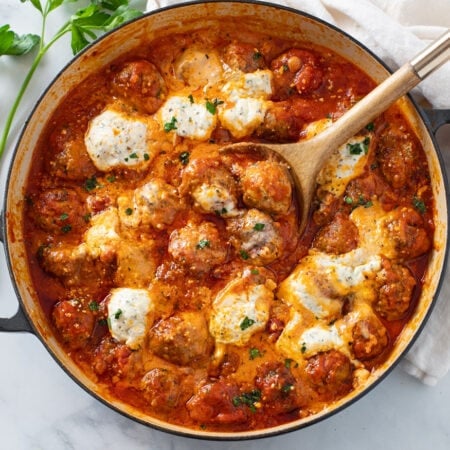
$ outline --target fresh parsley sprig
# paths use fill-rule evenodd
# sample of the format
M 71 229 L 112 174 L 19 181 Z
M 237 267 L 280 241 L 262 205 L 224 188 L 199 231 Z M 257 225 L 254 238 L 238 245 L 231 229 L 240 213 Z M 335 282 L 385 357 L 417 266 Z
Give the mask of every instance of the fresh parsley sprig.
M 30 2 L 41 15 L 41 35 L 27 34 L 20 36 L 10 29 L 9 25 L 0 26 L 0 55 L 7 55 L 18 56 L 29 52 L 38 47 L 37 53 L 21 86 L 14 102 L 8 114 L 0 140 L 0 158 L 6 147 L 7 141 L 16 112 L 30 82 L 43 57 L 56 41 L 66 34 L 71 33 L 71 46 L 73 54 L 78 53 L 91 42 L 101 33 L 109 31 L 122 24 L 141 15 L 142 12 L 131 7 L 128 0 L 91 0 L 88 5 L 77 10 L 61 28 L 46 42 L 46 22 L 49 14 L 63 4 L 80 2 L 78 0 L 19 0 L 23 3 Z

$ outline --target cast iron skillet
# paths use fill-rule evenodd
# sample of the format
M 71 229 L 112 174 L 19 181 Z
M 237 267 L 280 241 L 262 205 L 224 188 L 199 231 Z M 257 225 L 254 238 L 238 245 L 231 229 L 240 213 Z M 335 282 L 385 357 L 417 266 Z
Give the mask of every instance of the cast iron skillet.
M 83 373 L 66 354 L 56 339 L 40 306 L 28 270 L 22 232 L 24 191 L 32 154 L 28 149 L 34 147 L 46 121 L 66 92 L 89 74 L 138 45 L 141 39 L 207 26 L 213 18 L 232 16 L 236 21 L 247 20 L 255 30 L 259 29 L 285 37 L 311 41 L 330 48 L 353 62 L 379 82 L 389 75 L 388 67 L 365 47 L 343 31 L 312 16 L 294 9 L 269 3 L 241 1 L 227 2 L 206 1 L 181 4 L 154 11 L 107 34 L 86 49 L 65 66 L 48 87 L 35 106 L 21 134 L 13 155 L 4 196 L 4 209 L 1 213 L 0 228 L 0 238 L 4 245 L 7 264 L 19 304 L 16 314 L 10 318 L 0 318 L 0 331 L 29 332 L 38 337 L 49 352 L 66 372 L 81 386 L 96 398 L 115 410 L 139 422 L 170 433 L 204 439 L 229 440 L 262 438 L 302 428 L 324 419 L 350 405 L 371 389 L 389 373 L 410 347 L 424 326 L 435 302 L 445 270 L 448 234 L 449 191 L 443 163 L 435 138 L 436 132 L 443 124 L 450 123 L 450 110 L 426 111 L 420 109 L 409 96 L 401 99 L 399 105 L 409 119 L 424 147 L 429 163 L 436 206 L 436 229 L 434 246 L 419 305 L 413 317 L 400 336 L 392 353 L 384 365 L 373 372 L 364 387 L 358 389 L 318 414 L 276 427 L 248 432 L 224 433 L 189 429 L 167 423 L 149 416 L 111 397 Z

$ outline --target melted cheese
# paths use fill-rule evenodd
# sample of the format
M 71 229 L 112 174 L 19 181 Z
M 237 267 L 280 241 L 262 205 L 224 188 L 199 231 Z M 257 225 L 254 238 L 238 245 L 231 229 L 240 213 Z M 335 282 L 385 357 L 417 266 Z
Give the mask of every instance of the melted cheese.
M 337 149 L 331 156 L 329 160 L 319 174 L 317 180 L 323 189 L 338 197 L 343 194 L 348 183 L 353 179 L 363 174 L 367 162 L 368 154 L 363 149 L 368 147 L 364 142 L 367 136 L 356 136 Z M 356 147 L 356 151 L 350 151 L 351 146 Z
M 268 70 L 258 70 L 252 73 L 239 74 L 226 83 L 222 89 L 222 93 L 226 100 L 224 106 L 219 109 L 219 117 L 223 126 L 230 131 L 235 138 L 241 138 L 252 133 L 263 121 L 267 110 L 270 104 L 267 100 L 272 93 L 272 73 Z
M 270 302 L 273 298 L 273 290 L 274 286 L 269 281 L 264 284 L 256 284 L 252 282 L 247 278 L 239 278 L 228 283 L 223 290 L 219 292 L 214 301 L 212 313 L 209 324 L 210 333 L 218 343 L 244 345 L 254 333 L 263 329 L 266 325 L 269 315 Z
M 160 110 L 160 118 L 163 127 L 171 123 L 172 130 L 179 136 L 203 141 L 209 139 L 213 130 L 216 126 L 217 120 L 217 116 L 208 110 L 204 101 L 199 102 L 191 100 L 194 98 L 184 95 L 182 96 L 176 95 L 169 98 L 165 103 Z
M 110 109 L 107 109 L 91 120 L 85 138 L 85 143 L 88 154 L 96 167 L 102 171 L 107 171 L 119 167 L 145 168 L 149 163 L 151 156 L 147 143 L 147 125 L 146 120 L 126 115 L 121 112 Z
M 342 298 L 351 293 L 365 293 L 372 288 L 372 281 L 377 273 L 381 268 L 381 258 L 377 255 L 373 255 L 363 249 L 357 249 L 342 255 L 332 255 L 319 252 L 313 253 L 302 259 L 294 270 L 280 285 L 278 292 L 278 296 L 299 312 L 306 310 L 313 314 L 317 318 L 330 320 L 339 316 L 342 308 Z
M 152 324 L 148 314 L 153 311 L 154 306 L 147 290 L 143 289 L 118 288 L 111 291 L 111 296 L 108 303 L 108 323 L 111 334 L 117 341 L 124 343 L 132 349 L 138 349 L 145 337 L 147 328 Z
M 216 213 L 223 217 L 230 217 L 238 215 L 237 203 L 237 199 L 225 188 L 223 186 L 207 184 L 202 184 L 193 191 L 192 196 L 196 202 L 196 206 L 205 212 Z

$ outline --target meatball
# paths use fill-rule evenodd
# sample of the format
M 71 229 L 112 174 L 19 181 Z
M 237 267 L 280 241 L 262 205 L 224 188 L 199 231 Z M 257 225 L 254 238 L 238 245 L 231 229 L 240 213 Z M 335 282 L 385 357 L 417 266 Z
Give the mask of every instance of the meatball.
M 352 386 L 352 374 L 353 370 L 352 365 L 348 357 L 336 350 L 329 351 L 320 353 L 308 359 L 306 368 L 306 372 L 309 376 L 310 381 L 318 393 L 326 399 L 332 399 L 345 394 L 351 390 Z
M 151 407 L 159 411 L 168 411 L 178 406 L 181 393 L 181 377 L 173 371 L 165 368 L 154 368 L 145 374 L 141 381 L 141 390 L 142 388 L 144 398 L 148 401 Z
M 372 359 L 381 354 L 388 344 L 388 338 L 386 329 L 374 315 L 373 317 L 360 320 L 355 324 L 352 331 L 353 343 L 353 352 L 356 358 L 363 361 Z
M 194 274 L 200 275 L 209 272 L 212 268 L 225 262 L 227 255 L 227 250 L 226 246 L 222 241 L 219 231 L 213 223 L 209 222 L 205 222 L 197 226 L 190 223 L 183 228 L 175 230 L 170 234 L 168 250 L 174 260 Z
M 255 379 L 255 385 L 261 392 L 261 398 L 264 409 L 272 414 L 279 414 L 288 413 L 298 408 L 302 402 L 299 394 L 296 380 L 289 370 L 282 363 L 270 362 L 262 365 L 257 368 L 257 375 Z
M 172 224 L 180 207 L 180 204 L 177 191 L 174 187 L 165 182 L 161 179 L 155 178 L 142 186 L 135 190 L 131 199 L 127 196 L 119 197 L 118 202 L 120 218 L 123 223 L 131 227 L 136 227 L 140 225 L 150 225 L 159 230 L 165 229 L 168 225 Z
M 38 225 L 45 231 L 58 234 L 66 234 L 72 231 L 79 231 L 86 227 L 86 215 L 87 211 L 82 200 L 74 190 L 66 188 L 54 188 L 41 192 L 32 202 L 33 216 Z
M 157 68 L 153 64 L 146 60 L 138 60 L 136 61 L 128 62 L 122 65 L 113 76 L 112 85 L 111 84 L 113 93 L 125 100 L 134 107 L 146 113 L 151 114 L 155 113 L 163 103 L 166 91 L 166 87 L 163 79 Z
M 377 278 L 381 285 L 378 292 L 378 297 L 373 306 L 380 316 L 390 321 L 394 320 L 398 320 L 404 317 L 409 308 L 413 291 L 416 284 L 416 281 L 407 268 L 398 264 L 393 264 L 388 260 L 384 260 L 382 270 L 377 274 Z
M 288 169 L 283 165 L 274 161 L 259 161 L 247 168 L 244 173 L 241 180 L 243 193 L 243 200 L 245 204 L 251 207 L 257 208 L 270 214 L 281 215 L 288 213 L 292 200 L 292 186 Z
M 280 227 L 278 223 L 273 221 L 269 215 L 257 209 L 250 209 L 237 218 L 230 219 L 227 228 L 231 235 L 231 241 L 233 245 L 238 251 L 243 259 L 257 265 L 265 265 L 272 262 L 282 255 L 284 243 L 280 231 Z
M 83 181 L 95 175 L 96 169 L 86 149 L 84 142 L 84 136 L 79 127 L 69 127 L 65 126 L 54 129 L 50 136 L 50 149 L 54 152 L 55 156 L 48 161 L 49 172 L 54 176 L 63 179 L 74 181 Z
M 408 207 L 401 207 L 391 212 L 385 225 L 393 242 L 397 257 L 407 259 L 412 259 L 425 253 L 431 248 L 431 241 L 424 226 L 424 222 L 420 214 L 412 208 Z
M 181 312 L 158 322 L 151 330 L 149 334 L 149 346 L 153 353 L 166 360 L 182 366 L 192 365 L 208 357 L 211 352 L 211 341 L 208 330 L 207 322 L 202 313 L 192 312 Z
M 246 73 L 253 72 L 259 69 L 266 69 L 266 63 L 264 57 L 260 51 L 252 45 L 247 43 L 241 42 L 233 41 L 223 49 L 222 58 L 225 63 L 232 69 L 241 71 Z
M 58 302 L 53 309 L 52 316 L 54 323 L 63 340 L 70 348 L 75 349 L 83 347 L 89 340 L 93 331 L 95 323 L 95 317 L 93 312 L 88 308 L 84 307 L 80 301 L 75 299 Z
M 217 381 L 214 383 L 207 384 L 201 387 L 195 395 L 187 402 L 186 406 L 192 419 L 202 423 L 210 423 L 225 424 L 242 423 L 246 421 L 248 417 L 248 412 L 238 400 L 240 396 L 239 388 L 235 383 L 223 381 Z
M 132 351 L 124 344 L 119 343 L 109 336 L 105 336 L 95 351 L 94 358 L 92 364 L 94 371 L 99 375 L 114 374 L 115 377 L 119 376 L 123 376 L 127 374 L 130 364 L 130 356 L 132 355 Z
M 311 51 L 296 48 L 292 48 L 287 51 L 276 58 L 271 62 L 271 68 L 274 72 L 275 98 L 280 99 L 287 99 L 292 93 L 292 87 L 295 87 L 298 94 L 304 95 L 309 94 L 316 90 L 322 83 L 323 77 L 323 73 L 319 62 L 319 58 Z
M 180 192 L 184 195 L 190 195 L 194 202 L 194 208 L 202 213 L 210 213 L 226 217 L 230 217 L 237 214 L 237 194 L 236 184 L 232 175 L 221 163 L 217 158 L 204 158 L 198 157 L 192 159 L 183 172 Z
M 343 254 L 355 249 L 358 244 L 358 230 L 355 224 L 346 216 L 342 214 L 337 214 L 332 222 L 321 229 L 317 234 L 313 242 L 314 247 L 321 251 L 331 254 Z
M 377 149 L 376 154 L 381 170 L 385 178 L 393 188 L 398 189 L 417 185 L 418 177 L 427 172 L 427 170 L 420 156 L 419 148 L 410 134 L 406 133 L 405 130 L 395 129 L 391 126 L 389 132 L 381 135 Z

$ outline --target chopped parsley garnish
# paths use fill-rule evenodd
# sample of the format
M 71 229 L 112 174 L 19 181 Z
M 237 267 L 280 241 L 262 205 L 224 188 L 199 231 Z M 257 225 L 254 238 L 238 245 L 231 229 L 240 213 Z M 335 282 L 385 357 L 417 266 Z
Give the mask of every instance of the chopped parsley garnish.
M 98 302 L 94 301 L 93 301 L 91 302 L 90 302 L 88 306 L 91 311 L 97 311 L 99 310 L 99 306 Z
M 125 210 L 125 214 L 129 216 L 133 213 L 133 209 L 131 208 L 126 208 Z
M 423 200 L 418 197 L 414 196 L 412 202 L 413 205 L 416 210 L 422 214 L 424 214 L 426 211 L 426 206 Z
M 346 147 L 350 154 L 353 155 L 359 155 L 362 153 L 367 154 L 370 142 L 370 137 L 367 136 L 362 142 L 348 143 Z
M 351 197 L 347 196 L 344 197 L 344 202 L 347 204 L 353 204 L 353 199 Z
M 61 231 L 64 233 L 67 233 L 71 231 L 72 230 L 72 226 L 70 225 L 63 225 L 65 226 L 61 227 Z
M 283 394 L 287 394 L 294 390 L 294 385 L 290 383 L 286 383 L 281 387 L 281 391 Z
M 252 412 L 256 412 L 257 405 L 261 400 L 261 392 L 258 388 L 253 390 L 242 394 L 233 398 L 232 401 L 233 406 L 237 407 L 242 405 L 246 405 Z
M 253 269 L 255 268 L 251 269 L 251 274 L 254 275 L 259 275 L 259 273 L 260 273 L 258 269 Z
M 303 342 L 301 346 L 301 350 L 300 348 L 302 354 L 305 353 L 307 348 L 306 349 L 306 344 Z
M 93 190 L 99 186 L 99 184 L 96 177 L 95 176 L 91 176 L 93 177 L 87 179 L 84 184 L 84 186 L 85 190 L 89 192 Z
M 245 317 L 240 324 L 240 329 L 243 330 L 244 330 L 250 327 L 255 324 L 255 320 L 250 318 L 247 316 L 245 316 Z
M 260 231 L 264 230 L 265 226 L 265 224 L 263 223 L 256 223 L 253 228 L 256 231 Z
M 196 246 L 197 249 L 203 249 L 207 247 L 210 247 L 210 241 L 206 239 L 201 239 Z
M 115 312 L 114 317 L 117 321 L 118 320 L 122 314 L 122 311 L 123 310 L 119 309 Z
M 206 102 L 206 109 L 213 115 L 215 115 L 217 111 L 217 106 L 218 106 L 224 103 L 224 102 L 216 98 L 213 102 L 212 102 L 208 100 Z
M 294 361 L 294 360 L 290 358 L 286 358 L 284 362 L 284 366 L 288 369 L 290 369 L 292 367 L 298 367 L 298 363 Z
M 143 156 L 145 161 L 147 161 L 151 158 L 150 157 L 148 153 L 144 153 L 144 154 Z
M 372 122 L 368 124 L 365 128 L 369 131 L 373 131 L 375 128 L 375 126 L 373 122 Z
M 133 153 L 129 155 L 129 158 L 132 159 L 138 159 L 138 157 L 137 153 Z
M 188 97 L 189 100 L 192 105 L 194 103 L 194 99 L 192 94 L 191 93 Z
M 164 131 L 167 132 L 178 129 L 177 128 L 177 120 L 175 116 L 173 116 L 170 121 L 171 122 L 166 122 L 164 125 Z
M 179 159 L 182 165 L 187 165 L 189 163 L 190 153 L 186 151 L 184 152 L 183 152 L 179 155 Z
M 108 320 L 104 318 L 103 318 L 99 320 L 98 319 L 98 324 L 101 326 L 107 326 L 108 324 Z
M 224 207 L 220 210 L 215 210 L 215 214 L 219 216 L 220 216 L 227 213 L 228 212 L 226 208 Z
M 262 53 L 258 51 L 255 51 L 253 54 L 253 60 L 257 61 L 258 60 L 262 58 Z
M 249 255 L 245 250 L 241 250 L 240 253 L 241 258 L 245 260 L 248 260 L 249 259 Z
M 262 355 L 261 351 L 257 348 L 250 348 L 249 351 L 249 356 L 250 360 L 257 359 L 255 358 L 262 357 Z
M 60 215 L 60 220 L 63 221 L 67 220 L 69 217 L 70 216 L 66 213 L 64 213 Z
M 84 215 L 83 216 L 83 220 L 87 223 L 89 223 L 90 220 L 92 215 L 90 214 L 92 213 L 88 213 Z
M 106 180 L 110 183 L 112 183 L 116 181 L 116 177 L 113 175 L 108 175 L 106 178 Z

